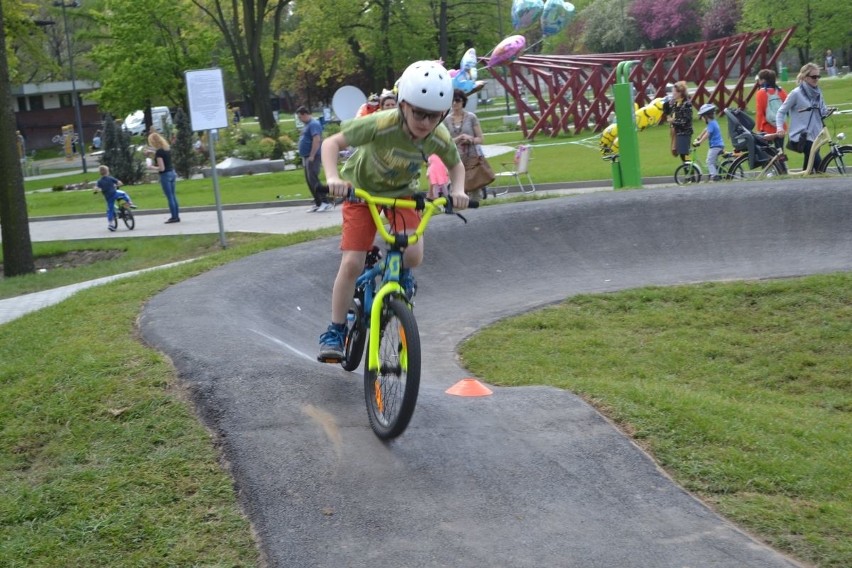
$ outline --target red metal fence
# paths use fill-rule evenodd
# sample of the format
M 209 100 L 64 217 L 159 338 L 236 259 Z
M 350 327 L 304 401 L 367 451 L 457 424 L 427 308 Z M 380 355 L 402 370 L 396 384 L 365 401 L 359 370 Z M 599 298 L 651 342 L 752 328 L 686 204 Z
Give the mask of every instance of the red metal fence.
M 491 74 L 514 99 L 522 131 L 528 140 L 539 134 L 554 136 L 572 130 L 575 134 L 589 127 L 598 132 L 608 125 L 610 116 L 614 111 L 614 100 L 611 93 L 617 64 L 623 61 L 638 60 L 629 77 L 636 91 L 635 101 L 641 108 L 656 97 L 664 96 L 667 83 L 685 80 L 689 85 L 693 103 L 696 107 L 710 101 L 722 109 L 734 106 L 745 107 L 755 91 L 754 77 L 760 69 L 773 67 L 796 28 L 783 30 L 768 29 L 715 40 L 651 50 L 609 54 L 566 56 L 521 55 L 504 69 L 497 67 L 490 68 Z M 527 123 L 527 118 L 533 119 L 532 128 Z

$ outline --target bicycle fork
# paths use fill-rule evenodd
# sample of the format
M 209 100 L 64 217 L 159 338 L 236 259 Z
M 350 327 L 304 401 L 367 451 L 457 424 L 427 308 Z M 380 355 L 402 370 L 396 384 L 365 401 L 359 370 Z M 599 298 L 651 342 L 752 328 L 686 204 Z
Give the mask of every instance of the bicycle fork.
M 379 354 L 382 310 L 387 297 L 394 294 L 404 297 L 404 291 L 399 281 L 402 268 L 402 251 L 390 251 L 380 268 L 384 273 L 383 282 L 372 301 L 370 308 L 368 353 L 367 368 L 372 371 L 379 371 Z M 400 363 L 405 364 L 403 358 Z

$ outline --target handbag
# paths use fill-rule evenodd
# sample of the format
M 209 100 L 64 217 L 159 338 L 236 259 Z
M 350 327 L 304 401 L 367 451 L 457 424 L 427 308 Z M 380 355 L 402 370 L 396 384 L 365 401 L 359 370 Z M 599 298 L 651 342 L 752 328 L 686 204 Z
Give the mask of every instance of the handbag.
M 470 193 L 482 189 L 495 181 L 496 177 L 490 165 L 487 161 L 484 156 L 473 156 L 464 159 L 463 163 L 465 168 L 465 192 Z
M 798 153 L 804 153 L 807 138 L 805 134 L 802 134 L 797 141 L 794 142 L 792 139 L 788 139 L 786 146 L 787 149 Z

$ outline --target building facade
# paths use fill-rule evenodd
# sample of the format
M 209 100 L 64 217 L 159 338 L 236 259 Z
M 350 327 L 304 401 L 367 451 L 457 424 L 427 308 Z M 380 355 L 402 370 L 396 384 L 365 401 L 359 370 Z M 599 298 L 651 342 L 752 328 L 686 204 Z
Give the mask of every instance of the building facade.
M 77 126 L 73 103 L 72 86 L 70 81 L 12 86 L 11 90 L 17 128 L 23 136 L 28 150 L 48 148 L 53 146 L 61 150 L 61 143 L 54 142 L 54 138 L 61 135 L 63 126 L 72 125 L 75 131 Z M 102 118 L 96 102 L 86 99 L 86 94 L 93 91 L 99 87 L 99 83 L 76 80 L 77 93 L 81 100 L 80 111 L 85 143 L 90 146 L 94 132 L 102 128 Z

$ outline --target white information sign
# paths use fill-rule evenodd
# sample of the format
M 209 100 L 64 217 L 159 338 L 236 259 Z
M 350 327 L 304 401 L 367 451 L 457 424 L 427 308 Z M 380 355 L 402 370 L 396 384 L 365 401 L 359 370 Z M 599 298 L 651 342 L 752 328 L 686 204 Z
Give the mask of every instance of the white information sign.
M 202 131 L 228 127 L 229 123 L 221 68 L 185 71 L 191 125 L 192 131 Z

